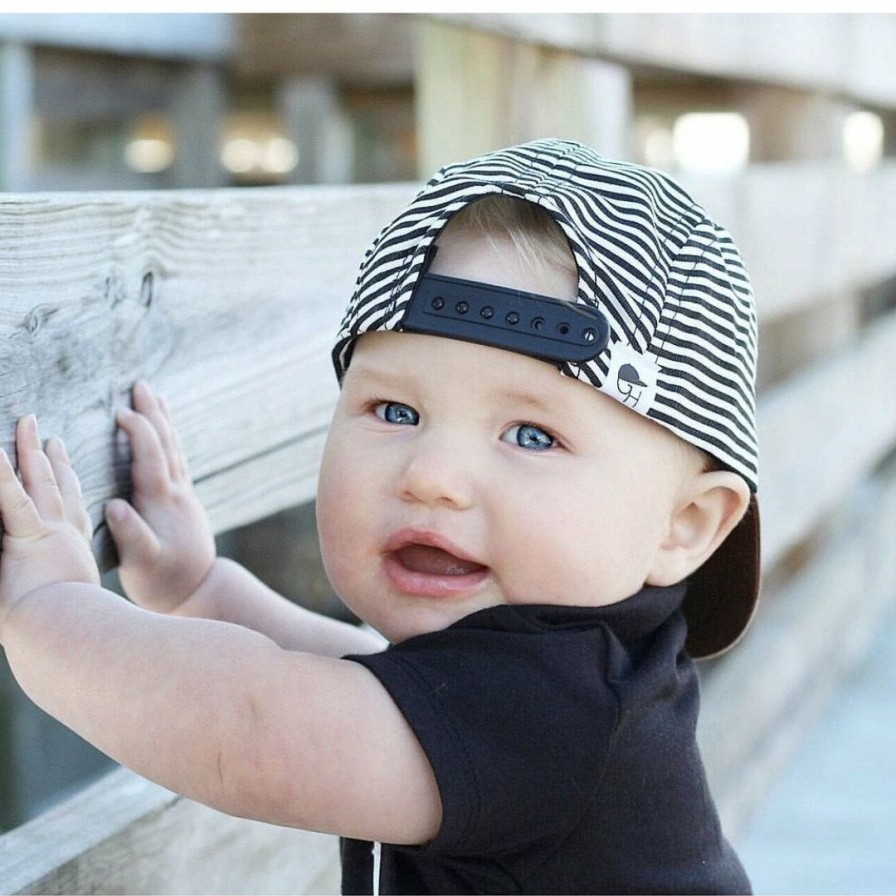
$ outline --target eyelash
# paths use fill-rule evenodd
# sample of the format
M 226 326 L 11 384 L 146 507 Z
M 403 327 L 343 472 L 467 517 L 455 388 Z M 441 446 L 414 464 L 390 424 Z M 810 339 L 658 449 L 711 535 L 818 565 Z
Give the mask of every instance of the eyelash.
M 555 436 L 548 430 L 536 424 L 528 422 L 521 422 L 508 427 L 502 435 L 502 440 L 511 443 L 506 437 L 511 433 L 516 431 L 516 436 L 514 443 L 519 447 L 527 450 L 544 451 L 559 447 L 559 443 Z M 526 446 L 520 443 L 520 435 L 525 430 L 535 431 L 547 437 L 549 443 L 540 445 L 526 449 Z M 534 446 L 535 442 L 529 442 L 530 446 Z
M 528 450 L 544 451 L 560 447 L 560 443 L 556 436 L 547 429 L 537 424 L 528 421 L 513 424 L 502 433 L 501 440 L 509 444 L 515 443 L 517 447 Z M 370 402 L 368 406 L 370 412 L 383 422 L 393 425 L 416 425 L 419 421 L 419 413 L 412 407 L 402 402 L 390 400 L 377 399 Z M 535 431 L 547 437 L 548 443 L 526 449 L 526 445 L 520 443 L 520 434 L 525 430 Z M 411 412 L 413 423 L 408 423 L 388 419 L 389 407 Z M 516 431 L 516 439 L 511 441 L 509 434 Z M 530 446 L 537 443 L 529 442 Z
M 420 421 L 418 412 L 408 405 L 397 401 L 380 399 L 372 401 L 368 406 L 371 413 L 384 422 L 396 425 L 408 425 L 406 424 L 400 424 L 396 421 L 387 419 L 387 408 L 392 407 L 404 409 L 411 412 L 415 419 L 413 425 Z

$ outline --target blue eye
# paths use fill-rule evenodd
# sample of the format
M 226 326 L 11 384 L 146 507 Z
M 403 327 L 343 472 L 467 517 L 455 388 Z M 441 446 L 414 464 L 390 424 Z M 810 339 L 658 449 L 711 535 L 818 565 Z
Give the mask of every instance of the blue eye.
M 502 438 L 507 442 L 528 450 L 540 451 L 554 447 L 556 443 L 554 437 L 539 427 L 532 424 L 520 424 L 509 428 Z
M 419 421 L 419 415 L 414 409 L 407 405 L 396 402 L 382 402 L 375 407 L 374 411 L 379 418 L 390 424 L 403 425 L 417 425 Z

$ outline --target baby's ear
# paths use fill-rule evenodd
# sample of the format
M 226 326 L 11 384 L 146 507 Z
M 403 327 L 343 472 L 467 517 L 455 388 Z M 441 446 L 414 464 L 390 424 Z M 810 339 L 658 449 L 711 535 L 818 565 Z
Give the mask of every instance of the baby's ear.
M 749 487 L 740 475 L 726 471 L 711 471 L 697 474 L 684 490 L 682 498 L 670 518 L 667 535 L 658 548 L 653 567 L 646 580 L 646 584 L 657 586 L 671 585 L 683 580 L 701 566 L 721 544 L 746 512 L 750 498 Z

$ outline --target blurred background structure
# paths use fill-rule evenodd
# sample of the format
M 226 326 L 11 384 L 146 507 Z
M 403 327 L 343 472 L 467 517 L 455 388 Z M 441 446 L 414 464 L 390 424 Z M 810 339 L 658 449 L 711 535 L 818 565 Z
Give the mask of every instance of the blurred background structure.
M 414 180 L 450 160 L 548 133 L 590 142 L 606 153 L 670 169 L 734 173 L 755 164 L 803 161 L 837 161 L 857 171 L 869 170 L 893 152 L 893 87 L 887 48 L 892 16 L 832 14 L 509 15 L 307 14 L 6 14 L 0 14 L 0 121 L 2 125 L 0 184 L 5 191 L 167 188 Z
M 859 871 L 878 861 L 840 835 L 836 805 L 871 779 L 893 781 L 892 751 L 872 748 L 854 715 L 831 727 L 818 722 L 832 694 L 852 708 L 863 701 L 849 696 L 866 657 L 888 657 L 893 648 L 877 639 L 896 604 L 896 492 L 894 485 L 896 342 L 896 15 L 872 14 L 123 14 L 0 14 L 0 189 L 11 195 L 91 191 L 232 190 L 310 185 L 411 184 L 448 162 L 523 140 L 550 135 L 583 140 L 603 153 L 662 168 L 676 177 L 732 232 L 751 269 L 759 305 L 762 351 L 759 378 L 762 451 L 770 472 L 760 481 L 767 535 L 765 624 L 729 657 L 706 666 L 706 707 L 701 735 L 727 827 L 759 869 L 758 891 L 823 892 L 816 878 L 775 875 L 773 866 L 800 867 L 804 876 L 825 867 L 818 849 L 837 859 L 842 878 L 827 876 L 831 892 L 886 892 L 886 874 L 896 890 L 896 859 L 879 866 L 864 890 Z M 31 824 L 110 767 L 106 760 L 30 706 L 2 668 L 0 679 L 0 830 Z M 218 544 L 284 593 L 338 615 L 316 555 L 312 506 L 306 504 L 222 533 Z M 811 766 L 820 798 L 793 782 L 793 758 L 802 743 L 821 757 L 838 753 L 848 723 L 867 748 L 858 767 L 852 752 L 849 783 L 830 780 L 822 764 Z M 873 832 L 893 819 L 892 786 L 877 789 Z M 882 716 L 872 729 L 891 746 L 894 720 L 881 698 L 867 709 Z M 812 840 L 785 839 L 810 814 Z M 4 848 L 13 850 L 15 831 L 0 842 L 0 890 Z

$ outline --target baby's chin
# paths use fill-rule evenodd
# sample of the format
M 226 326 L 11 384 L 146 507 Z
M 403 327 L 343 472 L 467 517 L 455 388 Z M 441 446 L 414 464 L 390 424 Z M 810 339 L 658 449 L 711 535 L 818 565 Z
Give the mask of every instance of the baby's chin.
M 372 619 L 369 624 L 391 644 L 399 644 L 414 637 L 428 634 L 446 629 L 468 616 L 483 609 L 499 605 L 499 601 L 489 601 L 481 600 L 474 602 L 466 602 L 449 607 L 445 605 L 416 607 L 386 618 L 381 617 Z

